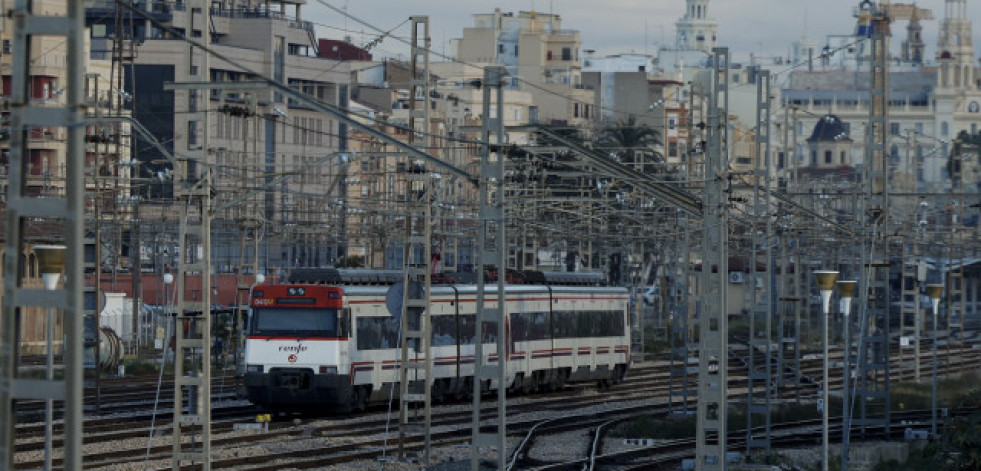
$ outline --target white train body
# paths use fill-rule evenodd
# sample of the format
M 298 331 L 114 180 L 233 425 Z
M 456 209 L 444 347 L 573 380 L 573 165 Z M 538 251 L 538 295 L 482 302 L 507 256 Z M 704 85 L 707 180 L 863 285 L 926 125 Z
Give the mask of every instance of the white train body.
M 245 385 L 250 401 L 273 410 L 329 409 L 340 410 L 361 409 L 369 403 L 386 401 L 396 396 L 401 356 L 399 322 L 386 307 L 387 286 L 326 286 L 292 285 L 258 285 L 253 292 L 251 316 L 245 354 Z M 507 285 L 506 387 L 519 391 L 559 388 L 567 382 L 595 381 L 616 382 L 623 378 L 630 363 L 627 291 L 618 287 Z M 466 397 L 473 389 L 475 317 L 477 290 L 473 285 L 432 286 L 431 296 L 433 398 L 438 401 Z M 497 362 L 497 329 L 495 324 L 485 324 L 483 348 L 486 363 Z M 485 291 L 485 306 L 491 310 L 497 306 L 496 286 Z M 425 361 L 422 353 L 410 348 L 410 361 Z M 413 370 L 411 378 L 422 380 L 423 370 Z M 482 386 L 484 390 L 498 388 L 496 381 Z M 330 302 L 317 301 L 316 296 L 333 296 Z M 304 294 L 284 297 L 289 292 Z

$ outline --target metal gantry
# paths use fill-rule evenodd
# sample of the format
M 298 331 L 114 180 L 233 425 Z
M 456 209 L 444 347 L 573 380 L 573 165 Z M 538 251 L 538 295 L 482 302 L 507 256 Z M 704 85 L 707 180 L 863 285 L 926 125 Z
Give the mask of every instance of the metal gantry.
M 485 67 L 483 85 L 483 121 L 481 163 L 481 171 L 478 188 L 480 202 L 477 239 L 477 253 L 475 267 L 477 271 L 477 289 L 475 331 L 475 354 L 472 396 L 473 401 L 471 443 L 471 470 L 476 471 L 480 468 L 480 449 L 493 448 L 496 454 L 498 469 L 504 469 L 507 458 L 506 421 L 506 391 L 507 369 L 506 342 L 496 340 L 496 353 L 488 354 L 484 352 L 484 338 L 506 339 L 506 310 L 505 296 L 507 251 L 504 189 L 504 152 L 505 134 L 503 113 L 504 107 L 503 81 L 506 75 L 506 68 L 499 66 Z M 484 389 L 496 383 L 497 389 L 496 416 L 485 417 L 481 408 L 481 394 Z M 488 290 L 486 272 L 493 266 L 497 272 L 496 289 Z M 496 299 L 488 299 L 488 293 L 496 294 Z M 499 111 L 495 114 L 491 113 L 492 104 Z M 493 432 L 484 431 L 484 425 Z M 491 327 L 494 331 L 486 332 Z
M 701 289 L 701 306 L 699 324 L 699 378 L 696 435 L 696 471 L 726 470 L 727 427 L 728 333 L 727 305 L 728 185 L 727 133 L 729 69 L 729 52 L 727 48 L 714 48 L 713 52 L 707 125 L 707 151 L 705 155 L 705 188 L 703 218 Z
M 62 468 L 73 471 L 82 469 L 83 373 L 83 341 L 82 288 L 85 283 L 83 268 L 85 141 L 85 127 L 79 124 L 85 120 L 84 76 L 87 57 L 84 2 L 68 1 L 65 15 L 36 14 L 30 2 L 18 1 L 4 14 L 13 19 L 12 65 L 10 107 L 9 175 L 6 199 L 7 223 L 3 264 L 4 280 L 0 337 L 0 468 L 14 469 L 16 415 L 13 407 L 17 400 L 49 400 L 62 402 L 64 409 Z M 19 335 L 19 318 L 31 307 L 55 310 L 62 316 L 64 373 L 61 379 L 32 379 L 20 377 L 18 370 L 20 342 Z M 31 224 L 46 223 L 63 227 L 62 236 L 66 245 L 65 282 L 61 289 L 49 290 L 25 286 L 23 276 L 28 273 L 26 248 L 27 230 Z M 36 195 L 30 191 L 31 163 L 28 141 L 29 130 L 36 127 L 64 128 L 67 136 L 64 194 Z M 37 107 L 31 105 L 31 73 L 32 53 L 39 45 L 33 41 L 52 36 L 62 36 L 67 44 L 65 89 L 68 101 L 64 107 Z

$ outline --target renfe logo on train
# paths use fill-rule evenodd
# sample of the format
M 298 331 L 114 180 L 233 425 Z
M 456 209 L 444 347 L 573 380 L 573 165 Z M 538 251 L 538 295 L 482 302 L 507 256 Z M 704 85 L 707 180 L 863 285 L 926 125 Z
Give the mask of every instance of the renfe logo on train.
M 309 347 L 302 345 L 292 345 L 290 346 L 279 346 L 279 351 L 284 352 L 294 352 L 299 353 L 307 350 Z

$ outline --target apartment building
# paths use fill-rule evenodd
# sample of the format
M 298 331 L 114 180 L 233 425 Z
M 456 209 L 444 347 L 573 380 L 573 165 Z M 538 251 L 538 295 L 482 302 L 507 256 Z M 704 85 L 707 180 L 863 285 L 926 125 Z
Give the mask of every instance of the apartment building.
M 259 1 L 225 1 L 212 2 L 207 23 L 202 12 L 189 8 L 184 2 L 138 2 L 139 14 L 127 13 L 123 22 L 114 21 L 115 9 L 112 3 L 98 3 L 88 10 L 94 44 L 106 44 L 120 34 L 129 34 L 135 47 L 133 59 L 124 64 L 134 118 L 177 160 L 206 154 L 207 159 L 191 159 L 188 178 L 194 178 L 211 165 L 215 195 L 213 254 L 218 271 L 231 270 L 239 265 L 239 236 L 243 227 L 257 227 L 260 266 L 270 269 L 300 266 L 327 266 L 345 253 L 342 218 L 332 208 L 331 201 L 344 191 L 338 179 L 348 129 L 338 120 L 272 88 L 241 88 L 239 83 L 272 79 L 330 106 L 347 107 L 349 75 L 346 63 L 320 57 L 312 23 L 301 19 L 305 0 Z M 145 139 L 137 139 L 140 186 L 137 190 L 146 198 L 167 200 L 173 196 L 173 188 L 183 176 L 174 177 L 174 163 Z M 187 57 L 191 46 L 180 38 L 186 36 L 206 44 L 211 52 L 209 77 L 212 82 L 228 82 L 227 86 L 199 91 L 168 89 L 168 84 L 187 82 L 191 69 Z M 203 122 L 189 121 L 186 114 L 202 110 L 208 116 Z M 208 149 L 201 148 L 206 132 Z M 126 31 L 115 31 L 120 23 Z
M 582 83 L 581 38 L 578 30 L 562 29 L 561 16 L 533 11 L 509 12 L 505 13 L 496 8 L 493 13 L 473 15 L 473 26 L 464 28 L 462 37 L 451 40 L 451 47 L 456 60 L 469 64 L 491 63 L 503 65 L 508 73 L 511 87 L 532 92 L 537 110 L 535 117 L 542 123 L 562 123 L 572 126 L 580 126 L 596 119 L 592 91 L 585 88 Z
M 90 189 L 96 186 L 117 186 L 123 188 L 118 195 L 123 201 L 127 198 L 128 176 L 125 165 L 129 157 L 129 126 L 124 122 L 107 122 L 87 125 L 86 164 L 87 174 L 92 177 L 87 183 Z M 32 41 L 30 55 L 31 64 L 28 79 L 28 107 L 59 107 L 65 105 L 66 96 L 64 87 L 67 82 L 66 45 L 63 38 L 39 36 Z M 28 193 L 39 195 L 62 195 L 65 188 L 66 133 L 62 128 L 35 127 L 26 131 L 29 164 Z M 85 97 L 91 119 L 130 115 L 118 107 L 119 96 L 113 85 L 111 61 L 100 58 L 90 58 L 86 63 Z M 0 38 L 2 45 L 0 52 L 0 71 L 2 82 L 3 119 L 0 125 L 0 172 L 6 175 L 9 158 L 9 134 L 14 131 L 6 128 L 11 104 L 13 64 L 12 59 L 13 21 L 5 16 L 0 21 Z M 65 2 L 41 0 L 34 3 L 34 9 L 49 14 L 66 14 Z M 101 202 L 108 211 L 114 210 L 116 198 L 108 196 Z M 0 183 L 5 197 L 7 182 L 5 176 Z M 96 199 L 88 202 L 91 211 Z

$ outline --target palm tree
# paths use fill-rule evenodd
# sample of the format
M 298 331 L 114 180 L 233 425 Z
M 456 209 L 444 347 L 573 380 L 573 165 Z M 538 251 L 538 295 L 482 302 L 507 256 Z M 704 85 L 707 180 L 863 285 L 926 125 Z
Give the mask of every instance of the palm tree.
M 636 164 L 639 170 L 644 171 L 644 167 L 648 164 L 663 162 L 663 156 L 653 148 L 661 144 L 660 132 L 644 124 L 638 123 L 635 116 L 630 116 L 626 120 L 618 121 L 614 124 L 603 128 L 599 131 L 596 148 L 608 152 L 610 156 L 625 164 Z

